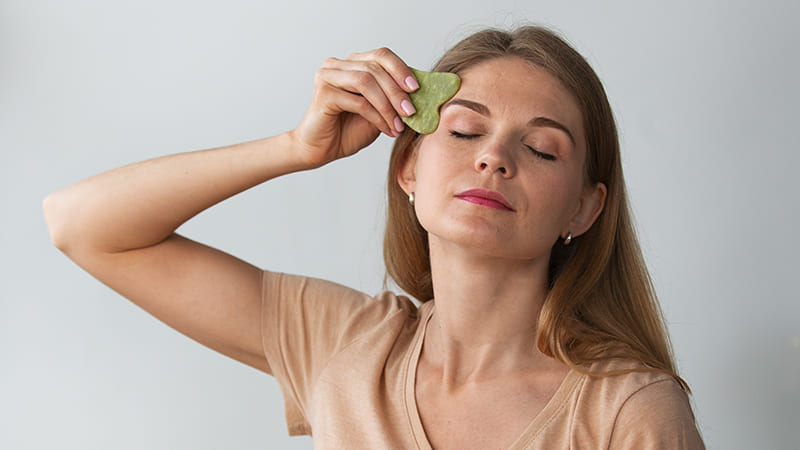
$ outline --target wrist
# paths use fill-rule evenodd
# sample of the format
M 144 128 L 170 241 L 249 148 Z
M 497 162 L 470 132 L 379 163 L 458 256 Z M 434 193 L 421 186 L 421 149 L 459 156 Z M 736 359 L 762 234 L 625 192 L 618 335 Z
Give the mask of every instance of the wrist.
M 282 134 L 287 140 L 286 148 L 288 149 L 287 155 L 300 170 L 309 170 L 318 168 L 327 164 L 332 161 L 320 156 L 326 154 L 305 143 L 297 129 L 295 129 Z
M 309 161 L 306 155 L 307 153 L 299 142 L 294 131 L 289 131 L 261 140 L 261 147 L 266 153 L 261 155 L 267 157 L 265 163 L 277 169 L 279 173 L 273 174 L 274 176 L 313 169 L 322 165 Z

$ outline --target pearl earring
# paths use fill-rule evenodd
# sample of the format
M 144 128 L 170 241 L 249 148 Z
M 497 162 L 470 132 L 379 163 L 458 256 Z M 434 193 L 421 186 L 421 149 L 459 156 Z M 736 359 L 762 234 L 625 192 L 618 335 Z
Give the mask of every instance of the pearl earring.
M 409 202 L 411 206 L 414 206 L 415 200 L 414 192 L 410 192 L 409 195 Z
M 573 236 L 571 232 L 568 232 L 568 234 L 564 240 L 564 245 L 569 245 L 571 242 L 573 238 Z

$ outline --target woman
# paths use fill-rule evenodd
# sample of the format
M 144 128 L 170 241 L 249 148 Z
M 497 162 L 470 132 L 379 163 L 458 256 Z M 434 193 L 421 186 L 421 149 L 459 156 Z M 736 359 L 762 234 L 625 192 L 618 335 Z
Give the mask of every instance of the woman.
M 539 27 L 524 27 L 509 33 L 489 30 L 472 35 L 448 51 L 433 70 L 455 72 L 463 79 L 459 92 L 441 108 L 441 124 L 433 134 L 422 136 L 404 127 L 400 117 L 415 113 L 407 95 L 419 87 L 404 61 L 386 49 L 353 55 L 345 60 L 329 59 L 317 73 L 312 103 L 298 128 L 279 136 L 217 149 L 165 157 L 113 170 L 78 183 L 46 198 L 44 208 L 53 242 L 87 271 L 177 330 L 222 353 L 275 376 L 282 388 L 290 434 L 313 434 L 316 446 L 327 448 L 702 448 L 682 380 L 676 373 L 657 303 L 630 223 L 614 121 L 601 84 L 584 59 L 553 33 Z M 388 272 L 401 288 L 425 303 L 418 307 L 405 297 L 385 293 L 375 298 L 326 281 L 269 272 L 175 234 L 177 227 L 196 214 L 230 196 L 281 175 L 318 167 L 368 146 L 381 132 L 396 138 L 389 171 L 389 208 L 384 254 Z

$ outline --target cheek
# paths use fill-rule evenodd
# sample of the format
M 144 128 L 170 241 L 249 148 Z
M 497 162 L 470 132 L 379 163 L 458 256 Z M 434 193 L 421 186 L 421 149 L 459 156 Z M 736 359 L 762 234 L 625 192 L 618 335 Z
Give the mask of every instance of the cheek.
M 437 137 L 433 135 L 428 135 L 423 145 L 420 146 L 417 156 L 415 168 L 415 176 L 418 191 L 423 191 L 429 188 L 434 189 L 441 189 L 447 180 L 453 179 L 454 175 L 458 172 L 464 170 L 463 163 L 443 145 Z
M 552 222 L 553 227 L 559 228 L 572 217 L 579 203 L 580 189 L 581 185 L 556 174 L 546 177 L 537 177 L 531 180 L 531 186 L 529 196 L 529 202 L 530 213 L 536 217 Z
M 445 183 L 446 175 L 437 170 L 429 165 L 418 165 L 416 174 L 415 199 L 415 208 L 418 219 L 424 228 L 428 229 L 428 219 L 434 216 L 433 212 L 440 211 L 444 206 L 443 201 L 448 191 L 448 187 Z
M 452 197 L 459 187 L 458 183 L 467 169 L 464 166 L 465 162 L 448 152 L 447 148 L 437 144 L 435 136 L 429 134 L 426 138 L 426 145 L 420 148 L 417 157 L 415 169 L 416 182 L 415 187 L 415 212 L 418 220 L 424 229 L 430 232 L 441 230 L 444 213 L 448 208 L 452 208 Z
M 563 185 L 559 189 L 559 197 L 562 214 L 562 220 L 566 222 L 572 219 L 580 207 L 581 196 L 583 185 L 582 180 Z

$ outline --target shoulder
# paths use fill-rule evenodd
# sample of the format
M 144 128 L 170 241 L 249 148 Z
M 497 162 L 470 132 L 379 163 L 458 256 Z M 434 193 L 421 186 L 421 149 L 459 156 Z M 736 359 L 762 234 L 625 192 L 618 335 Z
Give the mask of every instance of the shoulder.
M 586 367 L 587 375 L 584 390 L 590 390 L 602 395 L 607 400 L 616 405 L 620 406 L 625 403 L 634 395 L 645 393 L 655 390 L 668 389 L 685 398 L 686 394 L 675 379 L 671 375 L 650 369 L 636 361 L 626 359 L 617 358 L 597 361 Z
M 396 314 L 415 315 L 417 306 L 407 297 L 386 292 L 373 296 L 331 281 L 310 277 L 273 272 L 265 272 L 262 285 L 262 308 L 269 309 L 298 310 L 318 316 L 318 320 L 335 323 L 339 320 L 357 319 L 361 322 L 374 323 L 383 317 Z
M 310 434 L 314 404 L 353 404 L 340 398 L 364 398 L 364 392 L 353 392 L 355 388 L 368 389 L 368 383 L 352 381 L 365 379 L 365 373 L 382 366 L 401 345 L 404 337 L 412 334 L 419 315 L 417 306 L 407 297 L 386 292 L 372 296 L 334 282 L 302 276 L 271 272 L 265 272 L 262 285 L 261 326 L 263 352 L 284 396 L 286 418 L 290 434 Z M 316 416 L 317 423 L 325 417 Z
M 604 435 L 611 448 L 666 448 L 689 449 L 704 448 L 697 429 L 687 394 L 672 376 L 651 370 L 634 361 L 616 359 L 593 363 L 588 371 L 597 375 L 586 376 L 580 394 L 580 407 L 576 415 L 590 430 L 592 435 Z
M 265 344 L 274 347 L 279 344 L 285 346 L 284 351 L 300 352 L 309 355 L 318 354 L 330 356 L 343 349 L 355 341 L 376 333 L 396 332 L 416 322 L 419 315 L 418 307 L 407 297 L 386 292 L 373 296 L 331 281 L 302 276 L 279 273 L 265 273 L 262 290 L 262 330 Z

